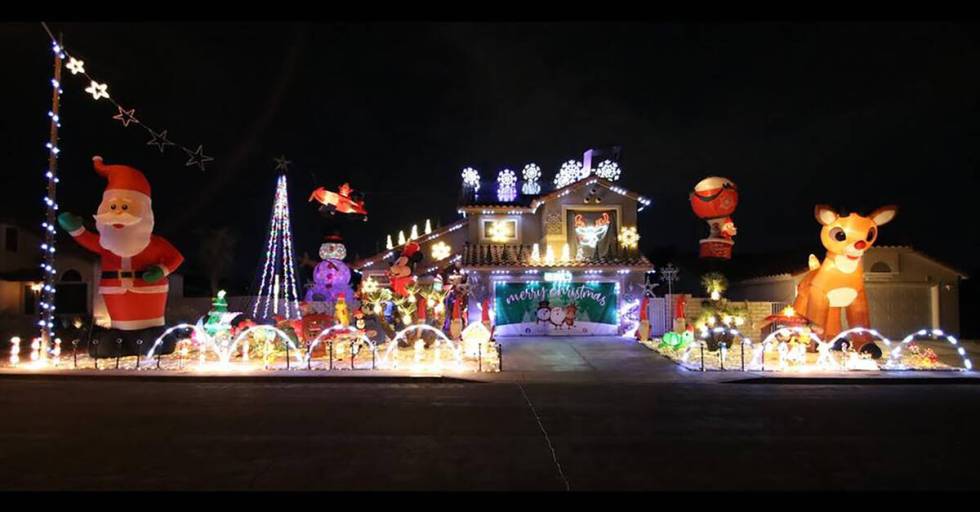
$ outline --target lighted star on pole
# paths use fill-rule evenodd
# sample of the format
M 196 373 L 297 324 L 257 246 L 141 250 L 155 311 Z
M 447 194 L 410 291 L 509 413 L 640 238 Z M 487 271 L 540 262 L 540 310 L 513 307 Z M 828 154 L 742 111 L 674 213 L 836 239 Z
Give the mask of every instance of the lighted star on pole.
M 109 98 L 109 95 L 107 91 L 107 84 L 103 83 L 101 84 L 94 80 L 92 80 L 90 85 L 84 91 L 92 95 L 95 100 L 99 100 L 101 98 Z
M 139 124 L 139 122 L 134 115 L 135 109 L 126 110 L 122 106 L 118 106 L 118 114 L 112 117 L 114 119 L 120 121 L 124 127 L 128 127 L 129 124 L 134 122 Z
M 197 165 L 201 171 L 205 171 L 205 163 L 214 160 L 213 158 L 203 154 L 203 146 L 199 145 L 197 149 L 193 152 L 188 149 L 184 148 L 185 153 L 189 156 L 189 160 L 184 164 L 189 167 L 190 166 Z
M 153 138 L 147 142 L 147 145 L 156 145 L 162 154 L 167 146 L 174 146 L 175 144 L 168 140 L 167 135 L 167 130 L 163 130 L 159 133 L 154 132 L 153 130 L 148 130 Z
M 292 162 L 286 159 L 285 155 L 281 155 L 279 158 L 275 158 L 274 161 L 276 165 L 274 170 L 279 171 L 286 172 L 288 171 L 288 167 Z

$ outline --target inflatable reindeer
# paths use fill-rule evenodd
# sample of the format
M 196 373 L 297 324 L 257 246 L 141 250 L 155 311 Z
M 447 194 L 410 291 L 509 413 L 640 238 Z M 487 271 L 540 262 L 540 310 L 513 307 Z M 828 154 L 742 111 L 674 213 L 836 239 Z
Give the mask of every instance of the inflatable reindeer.
M 886 206 L 876 210 L 866 217 L 854 213 L 842 218 L 827 205 L 817 205 L 815 209 L 816 220 L 823 225 L 820 235 L 821 241 L 828 253 L 821 264 L 812 253 L 809 259 L 810 271 L 799 284 L 794 309 L 822 328 L 824 339 L 829 340 L 841 332 L 841 309 L 845 312 L 849 327 L 869 327 L 869 312 L 863 277 L 862 257 L 875 241 L 880 227 L 893 219 L 897 211 L 896 206 Z M 860 346 L 854 347 L 860 351 L 867 343 L 867 339 L 863 339 Z M 872 343 L 866 350 L 875 353 Z

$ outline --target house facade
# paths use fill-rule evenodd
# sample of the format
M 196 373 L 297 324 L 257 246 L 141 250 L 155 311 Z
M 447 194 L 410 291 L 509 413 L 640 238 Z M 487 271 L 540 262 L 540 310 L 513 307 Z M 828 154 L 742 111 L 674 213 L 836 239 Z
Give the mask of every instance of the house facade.
M 0 329 L 4 334 L 24 336 L 34 334 L 37 319 L 40 288 L 43 284 L 40 246 L 43 241 L 40 233 L 12 221 L 0 222 L 2 258 L 0 256 Z M 87 320 L 100 301 L 97 291 L 99 273 L 98 258 L 68 244 L 59 244 L 56 256 L 56 291 L 55 300 L 56 316 L 64 328 L 80 319 Z
M 608 180 L 592 175 L 546 193 L 501 195 L 494 197 L 471 190 L 463 194 L 458 210 L 462 219 L 416 239 L 424 256 L 416 268 L 417 282 L 429 284 L 448 267 L 464 275 L 470 290 L 467 309 L 469 321 L 480 321 L 483 303 L 491 304 L 497 335 L 605 335 L 622 333 L 626 328 L 622 313 L 638 305 L 647 273 L 653 272 L 653 265 L 637 248 L 637 215 L 651 201 Z M 400 253 L 403 246 L 397 246 L 384 253 L 355 262 L 351 267 L 382 285 L 388 284 L 387 272 L 390 261 Z
M 959 293 L 960 280 L 966 278 L 965 274 L 908 246 L 879 246 L 866 251 L 862 261 L 872 326 L 884 335 L 894 339 L 924 328 L 939 329 L 958 336 L 960 332 Z M 805 262 L 798 269 L 783 273 L 746 279 L 732 285 L 728 296 L 738 300 L 763 301 L 792 304 L 795 299 L 797 285 L 807 273 Z M 846 317 L 842 321 L 842 325 L 847 326 Z

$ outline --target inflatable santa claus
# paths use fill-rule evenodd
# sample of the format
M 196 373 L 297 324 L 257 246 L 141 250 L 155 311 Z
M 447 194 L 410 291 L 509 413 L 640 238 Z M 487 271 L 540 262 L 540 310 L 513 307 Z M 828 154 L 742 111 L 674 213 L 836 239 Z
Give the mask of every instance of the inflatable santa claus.
M 109 180 L 95 216 L 97 234 L 84 228 L 81 218 L 70 213 L 62 213 L 58 218 L 59 223 L 82 247 L 100 255 L 102 272 L 99 287 L 111 321 L 111 330 L 100 339 L 99 355 L 111 356 L 121 351 L 123 355 L 134 355 L 136 350 L 146 353 L 163 329 L 168 290 L 168 276 L 184 262 L 181 253 L 162 237 L 153 234 L 154 219 L 151 202 L 151 190 L 147 180 L 142 172 L 129 166 L 104 164 L 101 157 L 95 156 L 93 160 L 95 172 Z M 142 348 L 135 342 L 142 339 Z M 162 353 L 160 346 L 153 353 Z M 125 343 L 125 347 L 113 346 Z

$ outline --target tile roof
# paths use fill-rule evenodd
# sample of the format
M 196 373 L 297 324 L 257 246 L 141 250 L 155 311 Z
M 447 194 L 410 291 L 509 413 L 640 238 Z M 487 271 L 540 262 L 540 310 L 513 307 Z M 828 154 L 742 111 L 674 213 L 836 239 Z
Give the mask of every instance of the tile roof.
M 744 255 L 731 269 L 730 279 L 737 281 L 763 281 L 773 278 L 799 275 L 809 271 L 808 260 L 810 253 L 814 254 L 822 261 L 825 255 L 826 250 L 814 251 L 802 250 L 798 250 L 758 255 Z M 965 273 L 946 263 L 907 245 L 882 245 L 872 247 L 867 254 L 872 254 L 879 250 L 900 250 L 920 257 L 951 272 L 958 274 L 962 278 L 969 278 Z
M 394 246 L 391 250 L 387 250 L 369 257 L 358 260 L 352 263 L 350 267 L 356 270 L 360 270 L 400 253 L 407 243 Z M 468 219 L 464 218 L 435 230 L 428 234 L 423 235 L 414 241 L 421 244 L 434 240 L 464 227 L 468 224 Z
M 557 262 L 549 266 L 542 261 L 535 262 L 531 260 L 532 247 L 527 245 L 510 245 L 490 244 L 484 245 L 466 244 L 462 252 L 461 266 L 470 268 L 491 267 L 548 268 L 552 267 L 571 268 L 620 267 L 636 267 L 653 268 L 652 263 L 642 254 L 635 250 L 623 250 L 613 246 L 607 254 L 587 259 L 564 262 Z

